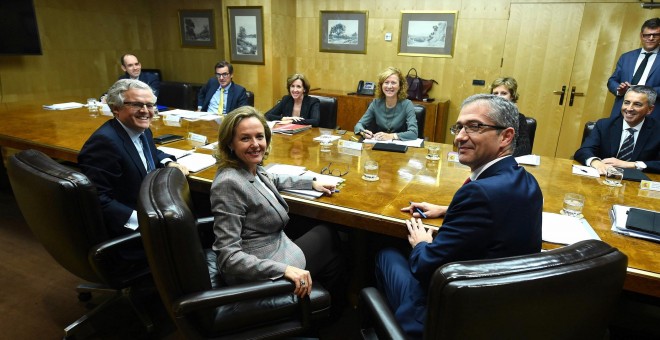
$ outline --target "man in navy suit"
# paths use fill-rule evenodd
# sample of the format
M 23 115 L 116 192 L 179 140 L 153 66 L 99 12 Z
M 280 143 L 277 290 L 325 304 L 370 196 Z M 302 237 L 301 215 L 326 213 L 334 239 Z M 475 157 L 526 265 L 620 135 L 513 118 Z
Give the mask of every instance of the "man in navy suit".
M 636 168 L 640 170 L 655 173 L 660 173 L 660 135 L 657 131 L 660 125 L 651 113 L 653 112 L 657 95 L 655 90 L 649 86 L 636 85 L 629 88 L 625 95 L 619 116 L 598 120 L 594 128 L 574 155 L 574 159 L 585 165 L 596 168 L 600 174 L 605 174 L 608 167 L 614 166 L 624 168 Z M 626 153 L 625 140 L 632 135 L 633 141 L 633 149 L 632 154 Z
M 215 77 L 209 79 L 207 83 L 201 88 L 198 94 L 198 111 L 211 112 L 219 114 L 226 114 L 239 107 L 248 105 L 246 89 L 232 81 L 233 75 L 233 67 L 228 61 L 220 61 L 215 66 Z
M 612 118 L 620 116 L 624 95 L 631 85 L 644 85 L 652 87 L 656 92 L 660 92 L 660 61 L 657 57 L 660 44 L 660 18 L 653 18 L 644 22 L 641 29 L 640 36 L 642 48 L 630 51 L 622 55 L 619 59 L 613 74 L 608 80 L 607 85 L 609 91 L 615 95 L 615 101 L 611 113 Z M 660 105 L 653 112 L 660 112 Z M 655 114 L 656 119 L 660 119 L 660 114 Z
M 124 54 L 120 60 L 122 69 L 125 73 L 117 79 L 136 79 L 141 81 L 149 85 L 152 90 L 154 95 L 157 97 L 159 93 L 160 82 L 158 78 L 154 75 L 149 73 L 145 73 L 141 72 L 141 64 L 138 60 L 136 56 L 131 54 Z
M 149 126 L 154 114 L 155 98 L 150 87 L 141 81 L 132 79 L 120 79 L 107 92 L 107 102 L 115 118 L 107 121 L 89 137 L 78 156 L 78 162 L 82 171 L 96 186 L 101 205 L 105 225 L 111 237 L 127 233 L 138 228 L 136 208 L 138 194 L 142 181 L 149 171 L 163 166 L 178 167 L 186 176 L 189 170 L 176 162 L 174 157 L 156 149 Z
M 405 257 L 400 251 L 389 248 L 378 253 L 376 261 L 376 279 L 402 329 L 412 338 L 421 338 L 426 318 L 427 292 L 430 280 L 436 269 L 447 263 L 458 261 L 506 257 L 535 253 L 541 250 L 541 230 L 543 197 L 536 179 L 516 162 L 512 155 L 515 147 L 515 130 L 518 126 L 518 112 L 514 104 L 495 95 L 479 94 L 468 98 L 463 102 L 457 122 L 449 129 L 455 136 L 454 143 L 458 148 L 460 162 L 470 167 L 471 172 L 469 179 L 455 194 L 449 206 L 441 206 L 428 203 L 414 203 L 401 211 L 411 212 L 413 217 L 406 222 L 409 233 L 408 240 L 412 248 L 410 255 Z M 444 216 L 444 221 L 434 238 L 431 229 L 426 230 L 417 210 L 421 210 L 428 219 Z

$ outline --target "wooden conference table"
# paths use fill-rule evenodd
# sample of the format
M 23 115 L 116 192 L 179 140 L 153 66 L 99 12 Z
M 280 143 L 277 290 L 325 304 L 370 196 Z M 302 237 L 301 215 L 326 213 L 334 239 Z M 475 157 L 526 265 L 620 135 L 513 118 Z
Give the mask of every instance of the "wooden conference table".
M 338 148 L 336 142 L 329 152 L 321 152 L 318 143 L 311 140 L 319 134 L 318 129 L 312 129 L 292 136 L 275 135 L 272 144 L 272 151 L 265 164 L 276 163 L 300 165 L 318 173 L 331 162 L 331 168 L 349 172 L 343 177 L 346 181 L 339 187 L 340 193 L 314 200 L 285 194 L 292 212 L 372 232 L 403 238 L 408 234 L 403 221 L 410 216 L 399 211 L 411 201 L 425 201 L 447 205 L 455 192 L 469 175 L 469 168 L 447 160 L 446 156 L 452 149 L 451 145 L 441 144 L 441 161 L 428 161 L 424 148 L 409 148 L 406 153 L 373 151 L 369 144 L 361 151 Z M 587 196 L 583 214 L 602 240 L 623 251 L 629 259 L 625 289 L 660 298 L 660 244 L 625 236 L 612 232 L 608 211 L 613 203 L 657 210 L 660 200 L 660 193 L 639 189 L 639 183 L 624 181 L 623 187 L 615 188 L 603 185 L 601 179 L 571 175 L 572 160 L 541 157 L 541 166 L 525 166 L 538 180 L 544 195 L 544 212 L 559 212 L 562 207 L 563 195 L 568 192 L 576 192 Z M 54 158 L 75 162 L 79 151 L 90 134 L 110 117 L 106 116 L 91 117 L 85 108 L 53 112 L 44 110 L 38 104 L 0 104 L 0 146 L 18 149 L 36 148 Z M 189 132 L 206 135 L 210 142 L 216 142 L 218 123 L 214 121 L 181 122 L 181 126 L 168 126 L 160 119 L 151 125 L 155 136 L 167 133 L 185 135 Z M 209 191 L 215 171 L 214 167 L 190 175 L 189 180 L 192 190 L 204 193 Z M 362 181 L 362 166 L 366 160 L 377 160 L 380 166 L 379 182 Z M 181 141 L 166 145 L 184 149 L 194 147 L 190 141 Z M 425 220 L 425 224 L 440 226 L 443 219 Z M 546 250 L 559 245 L 544 243 Z M 660 175 L 651 175 L 652 180 L 660 181 Z M 350 132 L 341 138 L 348 139 Z

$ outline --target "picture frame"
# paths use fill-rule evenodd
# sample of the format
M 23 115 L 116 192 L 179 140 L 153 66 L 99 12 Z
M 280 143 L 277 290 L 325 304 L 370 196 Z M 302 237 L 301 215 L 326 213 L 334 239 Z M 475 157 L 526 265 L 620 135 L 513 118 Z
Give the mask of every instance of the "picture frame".
M 398 55 L 407 56 L 442 57 L 449 58 L 453 58 L 455 40 L 457 17 L 457 11 L 402 11 L 400 24 L 399 45 L 399 51 Z
M 179 10 L 179 19 L 181 43 L 181 47 L 204 48 L 216 48 L 216 42 L 215 23 L 213 10 Z
M 230 63 L 257 64 L 261 65 L 265 64 L 264 51 L 263 12 L 262 6 L 227 6 L 228 20 L 228 28 L 230 51 Z
M 319 48 L 320 52 L 343 53 L 366 54 L 367 50 L 367 35 L 368 15 L 368 11 L 320 11 Z

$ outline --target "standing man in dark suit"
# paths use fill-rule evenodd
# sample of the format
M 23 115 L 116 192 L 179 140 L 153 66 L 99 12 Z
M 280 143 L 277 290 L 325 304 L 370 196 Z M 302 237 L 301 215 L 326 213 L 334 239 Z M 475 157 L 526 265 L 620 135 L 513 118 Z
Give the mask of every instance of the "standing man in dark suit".
M 220 61 L 215 66 L 215 77 L 209 79 L 207 83 L 200 89 L 198 96 L 198 111 L 213 112 L 221 115 L 226 114 L 239 107 L 248 105 L 248 100 L 245 88 L 237 84 L 232 81 L 233 75 L 233 67 L 228 61 Z
M 155 98 L 150 87 L 141 81 L 132 79 L 120 79 L 107 92 L 107 102 L 114 116 L 93 133 L 85 143 L 78 157 L 78 162 L 82 171 L 96 186 L 101 204 L 104 221 L 110 235 L 115 236 L 127 233 L 138 228 L 136 208 L 138 194 L 142 181 L 148 172 L 156 168 L 168 166 L 179 168 L 186 176 L 189 170 L 176 162 L 174 157 L 156 149 L 149 126 L 154 114 Z
M 500 97 L 484 94 L 468 97 L 463 103 L 457 122 L 449 130 L 455 135 L 454 144 L 458 147 L 459 161 L 468 166 L 472 171 L 468 180 L 455 194 L 449 206 L 441 206 L 428 203 L 414 203 L 401 211 L 411 212 L 413 217 L 406 222 L 409 233 L 408 240 L 413 250 L 407 257 L 398 250 L 388 248 L 378 253 L 376 261 L 376 279 L 403 330 L 412 338 L 421 338 L 426 318 L 427 291 L 432 274 L 444 264 L 457 261 L 496 258 L 536 253 L 541 250 L 541 230 L 543 197 L 536 179 L 516 162 L 512 155 L 518 119 L 518 112 L 514 104 Z M 426 229 L 416 208 L 420 209 L 429 219 L 444 216 L 444 221 L 434 238 L 431 229 Z
M 154 96 L 158 96 L 159 92 L 160 82 L 158 78 L 154 75 L 149 73 L 141 73 L 141 64 L 138 60 L 136 56 L 131 54 L 125 54 L 120 59 L 122 71 L 126 72 L 117 79 L 136 79 L 141 81 L 149 85 L 153 92 Z
M 630 51 L 622 55 L 619 59 L 613 74 L 608 80 L 607 84 L 608 90 L 616 96 L 614 104 L 611 113 L 612 119 L 620 115 L 624 95 L 631 85 L 644 85 L 652 87 L 656 92 L 660 92 L 660 61 L 657 57 L 660 44 L 660 18 L 653 18 L 644 22 L 641 29 L 640 36 L 642 48 Z M 653 112 L 660 112 L 660 105 Z M 655 114 L 657 120 L 660 114 Z
M 597 169 L 600 174 L 605 174 L 608 167 L 614 166 L 624 168 L 636 168 L 640 170 L 655 173 L 660 173 L 660 135 L 658 131 L 660 125 L 657 119 L 651 115 L 654 109 L 657 94 L 653 87 L 638 85 L 629 88 L 625 95 L 619 116 L 598 120 L 594 128 L 574 155 L 574 159 L 583 164 Z M 626 143 L 627 138 L 631 140 L 630 144 Z

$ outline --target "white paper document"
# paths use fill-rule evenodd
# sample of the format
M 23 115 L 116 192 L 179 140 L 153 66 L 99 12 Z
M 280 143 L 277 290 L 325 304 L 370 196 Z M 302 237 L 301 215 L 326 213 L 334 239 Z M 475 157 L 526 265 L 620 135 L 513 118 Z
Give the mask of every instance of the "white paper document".
M 594 168 L 588 166 L 576 165 L 572 165 L 572 173 L 577 175 L 596 178 L 600 177 L 599 171 Z
M 298 176 L 304 173 L 306 169 L 304 166 L 298 166 L 283 164 L 272 164 L 266 168 L 269 173 L 276 174 L 285 175 Z
M 66 102 L 68 103 L 63 103 L 48 105 L 43 105 L 43 108 L 49 110 L 63 110 L 79 108 L 85 106 L 84 104 L 75 102 Z
M 536 166 L 540 165 L 540 156 L 538 155 L 533 155 L 529 154 L 531 155 L 525 155 L 517 157 L 515 157 L 515 160 L 520 164 L 534 165 Z
M 425 140 L 419 138 L 415 140 L 405 141 L 398 140 L 390 141 L 381 141 L 371 138 L 373 139 L 365 139 L 364 138 L 363 143 L 369 144 L 384 143 L 388 143 L 401 145 L 405 145 L 411 147 L 421 147 L 421 146 L 424 141 Z
M 191 150 L 185 150 L 176 148 L 161 146 L 158 149 L 177 158 L 177 160 L 193 153 L 195 151 Z
M 187 167 L 190 172 L 197 172 L 210 167 L 216 164 L 216 159 L 211 155 L 200 153 L 192 153 L 179 159 L 177 159 L 177 163 L 181 164 Z
M 660 237 L 652 234 L 633 230 L 626 228 L 628 213 L 631 207 L 630 206 L 614 205 L 610 211 L 610 218 L 612 222 L 612 226 L 611 230 L 618 233 L 628 236 L 649 240 L 660 242 Z
M 548 242 L 569 245 L 584 240 L 592 239 L 599 240 L 600 239 L 593 229 L 585 219 L 579 219 L 575 217 L 553 213 L 543 212 L 542 215 L 542 240 Z
M 176 117 L 185 119 L 190 120 L 205 120 L 209 121 L 218 119 L 222 119 L 219 115 L 212 113 L 178 109 L 174 109 L 172 110 L 165 111 L 159 114 L 167 117 L 165 118 L 171 120 L 171 117 Z

